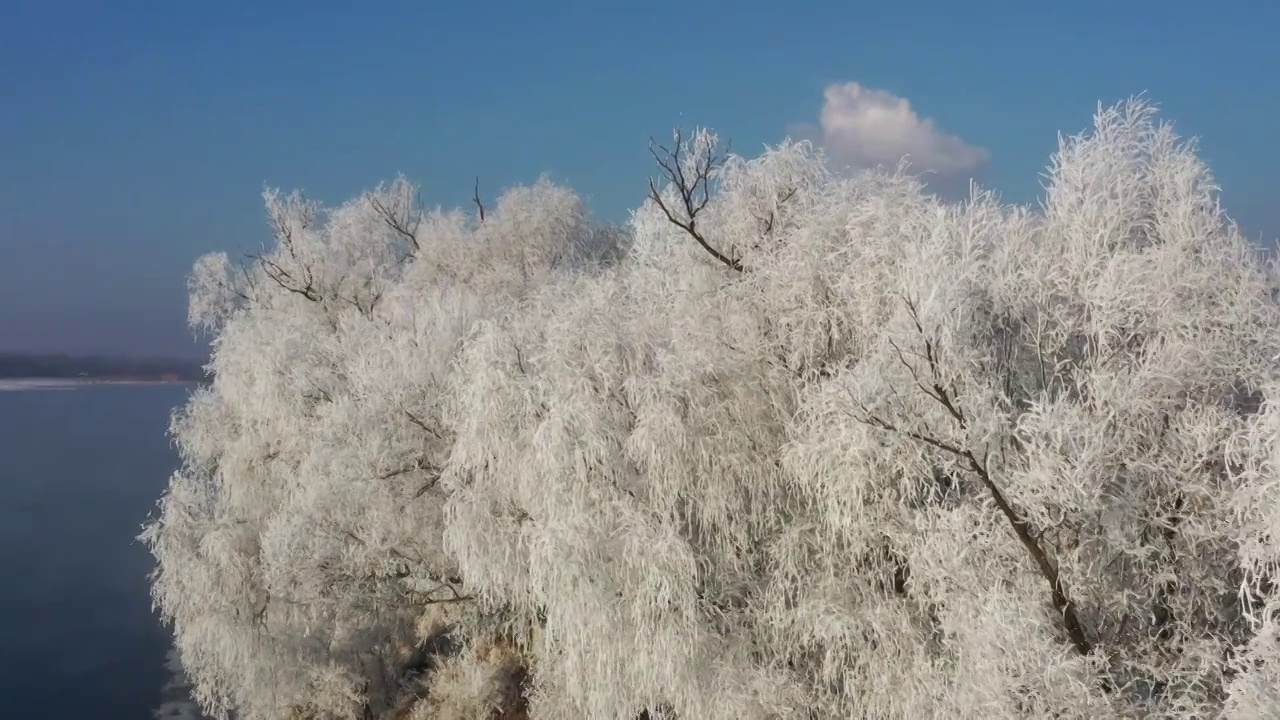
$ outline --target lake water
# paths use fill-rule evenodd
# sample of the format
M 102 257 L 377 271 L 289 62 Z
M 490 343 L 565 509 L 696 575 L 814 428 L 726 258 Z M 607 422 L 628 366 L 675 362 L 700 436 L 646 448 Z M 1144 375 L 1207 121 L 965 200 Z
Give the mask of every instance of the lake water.
M 170 636 L 152 613 L 147 576 L 154 564 L 146 548 L 134 540 L 162 492 L 178 460 L 166 434 L 170 411 L 185 401 L 191 387 L 183 385 L 108 386 L 0 392 L 0 584 L 0 718 L 37 718 L 41 720 L 150 720 L 160 708 L 163 696 L 172 701 Z M 163 708 L 166 717 L 185 717 L 184 710 L 171 702 Z

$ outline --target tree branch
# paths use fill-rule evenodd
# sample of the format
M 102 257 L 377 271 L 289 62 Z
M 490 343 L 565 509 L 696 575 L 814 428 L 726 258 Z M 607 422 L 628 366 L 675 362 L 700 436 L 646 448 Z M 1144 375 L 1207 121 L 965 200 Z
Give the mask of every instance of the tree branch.
M 1079 654 L 1087 656 L 1093 652 L 1093 645 L 1088 639 L 1073 602 L 1066 591 L 1057 566 L 1040 542 L 1037 535 L 1026 519 L 1008 500 L 992 478 L 985 457 L 981 460 L 970 450 L 920 432 L 900 428 L 893 423 L 871 414 L 862 406 L 863 416 L 858 420 L 873 427 L 902 435 L 945 452 L 960 459 L 967 469 L 974 473 L 991 496 L 996 505 L 1050 587 L 1052 605 L 1062 618 L 1063 625 L 1070 641 Z M 966 416 L 955 401 L 953 392 L 943 383 L 938 352 L 932 341 L 925 332 L 916 307 L 908 298 L 907 306 L 914 324 L 924 344 L 924 356 L 928 364 L 931 381 L 928 385 L 920 379 L 918 371 L 895 344 L 890 342 L 900 362 L 907 366 L 918 386 L 925 394 L 943 407 L 963 431 L 968 429 Z
M 300 295 L 313 302 L 319 302 L 322 298 L 314 288 L 314 282 L 309 269 L 303 266 L 304 278 L 300 281 L 296 279 L 286 270 L 277 263 L 260 254 L 249 254 L 248 257 L 259 262 L 267 276 L 282 288 L 292 293 Z
M 417 230 L 421 223 L 422 213 L 416 208 L 408 213 L 409 217 L 401 218 L 390 209 L 383 205 L 377 197 L 370 195 L 369 200 L 370 204 L 388 227 L 409 242 L 415 252 L 421 250 L 416 235 Z
M 796 194 L 798 188 L 793 188 L 778 197 L 775 210 L 771 210 L 766 218 L 762 219 L 757 218 L 763 224 L 763 235 L 768 235 L 773 231 L 776 218 L 776 209 L 780 209 L 784 205 Z
M 709 204 L 711 176 L 724 159 L 714 154 L 714 148 L 708 145 L 704 153 L 694 160 L 692 176 L 685 169 L 684 140 L 681 129 L 676 129 L 672 150 L 661 145 L 651 138 L 649 148 L 664 177 L 677 190 L 684 218 L 680 218 L 665 202 L 653 178 L 649 180 L 649 198 L 662 210 L 668 221 L 688 234 L 718 261 L 738 272 L 743 272 L 744 268 L 739 260 L 728 256 L 712 246 L 697 227 L 697 216 Z
M 438 431 L 428 425 L 424 420 L 407 410 L 403 410 L 403 411 L 410 421 L 424 431 L 441 440 L 444 439 Z
M 473 201 L 478 209 L 479 220 L 482 224 L 485 220 L 486 210 L 480 198 L 479 191 L 479 179 L 477 175 L 475 182 L 473 193 Z

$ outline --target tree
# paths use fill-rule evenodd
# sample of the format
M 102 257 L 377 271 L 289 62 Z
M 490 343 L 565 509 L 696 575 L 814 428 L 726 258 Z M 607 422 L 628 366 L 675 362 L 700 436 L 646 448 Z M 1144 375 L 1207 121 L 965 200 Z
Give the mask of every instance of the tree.
M 448 547 L 480 595 L 506 600 L 531 624 L 545 617 L 544 646 L 536 661 L 535 716 L 625 718 L 660 706 L 683 718 L 1205 717 L 1228 709 L 1242 719 L 1268 712 L 1277 655 L 1271 620 L 1236 609 L 1275 602 L 1271 584 L 1249 579 L 1274 571 L 1271 517 L 1228 450 L 1258 428 L 1260 391 L 1276 378 L 1280 324 L 1270 264 L 1221 214 L 1208 170 L 1146 103 L 1100 110 L 1093 133 L 1063 140 L 1053 165 L 1042 209 L 1006 206 L 985 191 L 954 205 L 928 195 L 900 169 L 841 179 L 805 144 L 785 144 L 752 161 L 716 157 L 714 136 L 704 132 L 657 154 L 667 182 L 635 216 L 632 254 L 616 274 L 544 285 L 513 315 L 489 325 L 465 350 L 455 446 L 448 466 Z M 1270 498 L 1276 484 L 1269 466 L 1257 471 Z M 1250 531 L 1265 557 L 1241 555 Z M 1240 521 L 1239 507 L 1254 508 L 1253 531 Z M 1245 647 L 1266 663 L 1241 660 Z
M 933 197 L 901 167 L 841 176 L 811 144 L 786 142 L 751 160 L 725 152 L 707 130 L 653 148 L 660 175 L 625 231 L 591 225 L 574 195 L 545 183 L 511 192 L 490 211 L 423 213 L 402 180 L 327 215 L 299 198 L 267 195 L 278 246 L 244 267 L 215 255 L 193 274 L 193 320 L 215 330 L 214 383 L 174 419 L 184 462 L 146 535 L 159 560 L 155 592 L 206 705 L 266 719 L 292 707 L 318 716 L 478 717 L 515 708 L 533 718 L 1168 718 L 1273 716 L 1280 663 L 1275 575 L 1280 562 L 1280 320 L 1275 265 L 1222 214 L 1210 171 L 1145 101 L 1099 110 L 1092 132 L 1061 140 L 1040 208 L 1013 206 L 980 189 L 958 204 Z
M 574 193 L 545 181 L 507 192 L 484 217 L 420 208 L 413 186 L 399 179 L 329 212 L 296 194 L 265 193 L 276 245 L 240 264 L 218 254 L 201 259 L 192 277 L 192 324 L 217 333 L 211 367 L 215 379 L 174 416 L 173 431 L 184 460 L 144 537 L 159 560 L 153 592 L 164 617 L 175 626 L 177 644 L 203 706 L 215 713 L 234 709 L 243 720 L 285 717 L 287 712 L 313 717 L 356 717 L 381 713 L 392 705 L 407 675 L 426 662 L 412 647 L 448 632 L 465 645 L 493 623 L 473 610 L 454 561 L 442 552 L 440 475 L 452 440 L 440 414 L 454 353 L 475 323 L 572 264 L 587 248 L 617 235 L 592 224 Z

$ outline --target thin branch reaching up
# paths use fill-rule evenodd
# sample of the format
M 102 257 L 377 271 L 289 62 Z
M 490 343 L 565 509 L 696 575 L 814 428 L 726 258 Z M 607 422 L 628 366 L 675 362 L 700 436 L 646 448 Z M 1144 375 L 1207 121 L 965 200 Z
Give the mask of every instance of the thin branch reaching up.
M 378 198 L 370 196 L 370 204 L 388 227 L 402 237 L 406 239 L 415 252 L 420 251 L 420 246 L 416 236 L 417 231 L 422 219 L 422 213 L 416 206 L 408 213 L 408 217 L 402 218 L 384 205 Z
M 688 234 L 718 261 L 738 272 L 745 271 L 739 259 L 728 256 L 712 246 L 697 226 L 697 215 L 705 209 L 709 201 L 711 176 L 723 162 L 723 157 L 715 154 L 714 148 L 710 145 L 695 159 L 691 174 L 685 167 L 685 142 L 681 129 L 676 129 L 673 146 L 668 148 L 651 139 L 649 148 L 664 177 L 678 191 L 683 219 L 664 200 L 653 178 L 649 178 L 649 198 L 662 210 L 668 221 Z
M 473 201 L 478 209 L 478 214 L 480 222 L 484 223 L 486 215 L 486 210 L 480 198 L 479 191 L 479 179 L 477 175 L 475 182 L 473 192 Z

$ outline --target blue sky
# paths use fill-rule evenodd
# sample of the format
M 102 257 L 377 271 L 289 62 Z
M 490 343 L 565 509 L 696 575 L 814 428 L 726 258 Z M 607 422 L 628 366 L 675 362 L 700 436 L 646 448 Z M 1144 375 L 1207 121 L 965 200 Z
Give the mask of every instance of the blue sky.
M 791 132 L 808 132 L 836 143 L 865 143 L 845 153 L 861 159 L 894 149 L 865 146 L 873 138 L 823 131 L 822 117 L 892 106 L 922 134 L 929 119 L 962 170 L 968 160 L 1011 201 L 1032 201 L 1059 131 L 1082 131 L 1096 107 L 1145 90 L 1184 134 L 1197 136 L 1224 189 L 1224 203 L 1251 235 L 1270 242 L 1280 234 L 1277 184 L 1280 47 L 1274 40 L 1280 6 L 1259 2 L 926 2 L 877 4 L 842 1 L 577 3 L 559 2 L 184 2 L 9 0 L 0 12 L 0 349 L 85 352 L 191 353 L 197 350 L 185 327 L 185 274 L 196 256 L 210 250 L 253 250 L 267 239 L 259 192 L 267 185 L 299 190 L 334 204 L 401 171 L 420 184 L 428 203 L 467 203 L 474 175 L 489 193 L 547 172 L 588 196 L 599 216 L 618 220 L 642 198 L 651 169 L 645 143 L 676 124 L 712 126 L 749 154 Z

